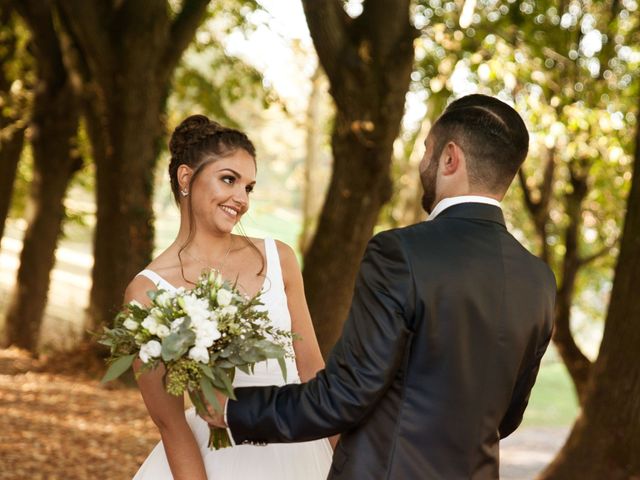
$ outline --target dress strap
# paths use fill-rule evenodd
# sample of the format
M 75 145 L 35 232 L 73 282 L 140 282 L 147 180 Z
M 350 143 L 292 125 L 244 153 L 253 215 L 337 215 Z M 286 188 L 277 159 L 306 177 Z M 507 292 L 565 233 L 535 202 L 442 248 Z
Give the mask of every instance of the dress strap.
M 171 284 L 155 272 L 149 269 L 145 269 L 135 276 L 143 276 L 147 278 L 153 282 L 157 287 L 165 290 L 174 291 L 177 289 Z
M 284 285 L 279 256 L 276 244 L 274 238 L 264 238 L 267 267 L 268 271 L 268 279 L 270 283 L 270 288 L 272 289 L 276 288 L 280 290 L 284 290 Z

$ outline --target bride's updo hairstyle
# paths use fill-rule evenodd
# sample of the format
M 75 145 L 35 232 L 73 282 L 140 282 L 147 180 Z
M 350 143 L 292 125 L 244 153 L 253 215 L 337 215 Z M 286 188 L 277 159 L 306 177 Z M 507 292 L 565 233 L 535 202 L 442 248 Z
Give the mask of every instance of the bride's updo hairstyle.
M 175 129 L 171 136 L 169 147 L 171 158 L 169 166 L 169 172 L 171 187 L 175 200 L 179 203 L 180 191 L 177 175 L 178 167 L 183 164 L 188 166 L 194 171 L 190 181 L 189 190 L 200 172 L 205 165 L 232 154 L 240 148 L 245 150 L 255 160 L 256 152 L 253 144 L 244 133 L 232 128 L 225 127 L 203 115 L 192 115 L 183 120 Z
M 205 166 L 223 158 L 232 155 L 239 149 L 243 149 L 252 157 L 255 165 L 256 152 L 254 146 L 245 133 L 235 129 L 223 126 L 203 115 L 198 114 L 187 117 L 174 129 L 169 142 L 169 148 L 171 155 L 169 167 L 169 174 L 171 187 L 175 200 L 179 204 L 181 196 L 177 173 L 179 166 L 184 165 L 190 167 L 193 171 L 188 188 L 187 202 L 189 219 L 189 235 L 187 241 L 182 245 L 178 254 L 180 261 L 183 278 L 190 283 L 195 283 L 185 279 L 181 253 L 191 241 L 195 232 L 195 226 L 191 201 L 191 192 L 193 184 Z M 242 234 L 252 249 L 258 253 L 262 262 L 262 267 L 257 275 L 262 275 L 265 265 L 263 255 L 241 229 Z

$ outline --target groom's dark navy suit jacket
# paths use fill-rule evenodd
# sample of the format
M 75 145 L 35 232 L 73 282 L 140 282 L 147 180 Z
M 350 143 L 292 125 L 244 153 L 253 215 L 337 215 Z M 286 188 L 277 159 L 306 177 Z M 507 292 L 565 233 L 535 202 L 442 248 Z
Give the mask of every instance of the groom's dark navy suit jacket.
M 307 384 L 236 389 L 238 401 L 229 401 L 226 417 L 236 443 L 305 441 L 342 433 L 328 478 L 335 479 L 447 480 L 499 478 L 499 441 L 519 426 L 544 352 L 550 339 L 556 286 L 553 274 L 544 263 L 527 251 L 506 230 L 501 210 L 491 205 L 468 203 L 451 206 L 434 220 L 378 234 L 369 242 L 357 280 L 352 305 L 342 335 L 328 358 L 325 369 Z

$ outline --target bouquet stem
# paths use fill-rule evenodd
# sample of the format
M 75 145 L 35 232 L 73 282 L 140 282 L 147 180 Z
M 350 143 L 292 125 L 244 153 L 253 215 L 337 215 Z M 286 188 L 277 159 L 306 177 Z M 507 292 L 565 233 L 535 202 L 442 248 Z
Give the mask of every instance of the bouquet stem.
M 218 450 L 232 446 L 231 441 L 226 429 L 217 427 L 209 426 L 209 433 L 208 448 Z M 203 399 L 202 393 L 198 391 L 193 392 L 189 390 L 189 396 L 199 416 L 203 417 L 207 416 L 209 412 Z

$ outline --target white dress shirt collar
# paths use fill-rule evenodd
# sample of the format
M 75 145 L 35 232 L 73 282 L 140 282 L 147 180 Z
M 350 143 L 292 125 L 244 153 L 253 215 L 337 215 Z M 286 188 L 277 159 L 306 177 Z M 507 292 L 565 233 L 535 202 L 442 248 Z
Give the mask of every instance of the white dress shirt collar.
M 466 195 L 460 196 L 446 198 L 440 201 L 435 207 L 426 220 L 432 220 L 435 218 L 446 209 L 454 205 L 465 203 L 481 203 L 495 206 L 501 209 L 501 203 L 497 200 L 489 197 L 474 195 Z

